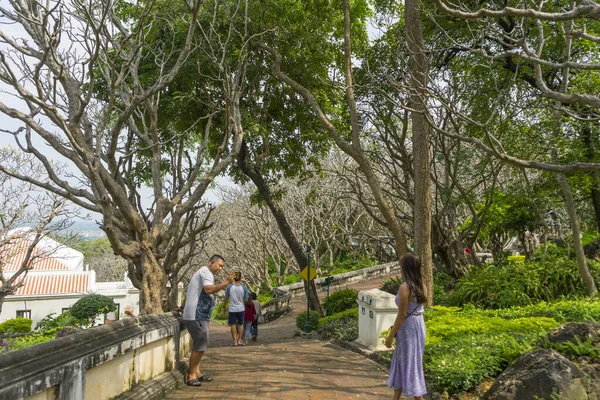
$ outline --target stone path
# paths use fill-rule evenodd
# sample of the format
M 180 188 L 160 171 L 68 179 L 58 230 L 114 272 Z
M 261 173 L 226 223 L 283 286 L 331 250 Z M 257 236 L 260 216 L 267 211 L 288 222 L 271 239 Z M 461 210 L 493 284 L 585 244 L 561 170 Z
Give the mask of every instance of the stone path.
M 210 348 L 206 353 L 201 365 L 203 372 L 214 377 L 214 382 L 205 383 L 200 387 L 185 387 L 167 396 L 167 399 L 288 399 L 292 400 L 321 399 L 380 399 L 391 398 L 393 391 L 386 386 L 387 371 L 373 361 L 351 351 L 339 347 L 329 342 L 295 336 L 296 329 L 295 322 L 297 313 L 306 310 L 306 297 L 294 297 L 294 310 L 273 322 L 259 326 L 259 340 L 243 347 L 231 347 L 231 338 L 229 328 L 215 323 L 211 324 Z M 387 277 L 347 285 L 358 290 L 378 287 Z M 332 288 L 332 292 L 343 288 Z

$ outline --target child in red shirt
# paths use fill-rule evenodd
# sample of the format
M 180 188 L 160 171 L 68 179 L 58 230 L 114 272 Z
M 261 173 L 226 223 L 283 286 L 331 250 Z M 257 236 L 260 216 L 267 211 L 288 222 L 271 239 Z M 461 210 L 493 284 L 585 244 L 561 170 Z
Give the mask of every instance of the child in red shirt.
M 251 298 L 245 299 L 244 323 L 244 332 L 243 337 L 245 341 L 244 345 L 248 344 L 249 339 L 252 337 L 251 331 L 251 327 L 256 317 L 256 311 L 255 307 Z

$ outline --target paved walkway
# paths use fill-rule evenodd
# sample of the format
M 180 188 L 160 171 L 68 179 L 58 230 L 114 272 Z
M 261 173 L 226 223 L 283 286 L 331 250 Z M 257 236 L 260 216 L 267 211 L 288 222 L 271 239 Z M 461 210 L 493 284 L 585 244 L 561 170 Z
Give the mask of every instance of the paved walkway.
M 391 398 L 393 391 L 386 386 L 387 371 L 374 362 L 351 351 L 339 347 L 329 342 L 295 336 L 296 327 L 295 322 L 297 313 L 306 310 L 305 297 L 299 296 L 294 299 L 294 310 L 281 318 L 268 324 L 259 325 L 259 340 L 244 347 L 231 347 L 231 337 L 228 328 L 215 323 L 211 324 L 210 348 L 206 353 L 201 365 L 203 372 L 214 377 L 214 382 L 205 383 L 200 387 L 185 387 L 169 395 L 166 399 L 287 399 L 291 400 L 322 399 L 382 399 Z M 361 282 L 347 286 L 359 290 L 379 287 L 386 277 Z M 332 288 L 332 292 L 342 288 Z

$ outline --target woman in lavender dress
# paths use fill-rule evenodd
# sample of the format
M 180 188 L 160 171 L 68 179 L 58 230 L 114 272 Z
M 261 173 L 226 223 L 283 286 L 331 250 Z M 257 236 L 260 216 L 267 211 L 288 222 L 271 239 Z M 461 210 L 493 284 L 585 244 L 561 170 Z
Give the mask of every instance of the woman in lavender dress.
M 389 387 L 394 388 L 394 400 L 399 400 L 402 394 L 413 396 L 415 400 L 423 400 L 423 395 L 427 394 L 423 370 L 423 357 L 426 335 L 423 314 L 423 308 L 426 301 L 426 289 L 421 274 L 421 267 L 419 258 L 411 252 L 401 258 L 400 262 L 402 273 L 405 281 L 400 287 L 395 301 L 398 307 L 398 313 L 394 324 L 391 329 L 390 334 L 385 341 L 386 347 L 391 348 L 394 337 L 396 338 L 396 346 L 391 364 L 389 378 L 387 383 Z

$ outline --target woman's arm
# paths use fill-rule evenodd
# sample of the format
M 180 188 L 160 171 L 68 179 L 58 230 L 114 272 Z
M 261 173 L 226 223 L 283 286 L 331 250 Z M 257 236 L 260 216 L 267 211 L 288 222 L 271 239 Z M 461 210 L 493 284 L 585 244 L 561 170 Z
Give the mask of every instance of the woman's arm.
M 393 339 L 398 331 L 402 325 L 406 317 L 408 308 L 408 302 L 410 294 L 410 291 L 407 285 L 400 285 L 399 292 L 398 313 L 395 320 L 394 324 L 391 329 L 389 335 L 385 341 L 385 345 L 387 348 L 391 348 L 393 341 Z

